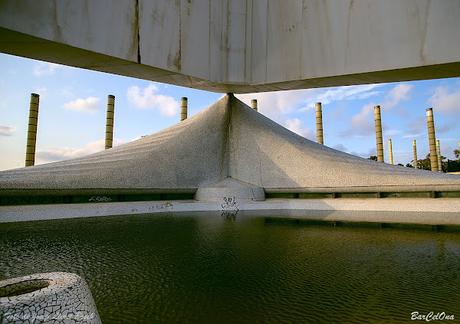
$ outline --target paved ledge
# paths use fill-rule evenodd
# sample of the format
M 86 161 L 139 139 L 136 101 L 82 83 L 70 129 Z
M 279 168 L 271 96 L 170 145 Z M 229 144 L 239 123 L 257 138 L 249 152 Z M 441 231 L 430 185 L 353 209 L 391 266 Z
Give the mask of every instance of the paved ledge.
M 277 199 L 273 198 L 262 202 L 225 200 L 221 202 L 201 202 L 193 200 L 167 201 L 120 202 L 104 203 L 66 204 L 15 206 L 0 206 L 0 223 L 26 221 L 87 217 L 144 214 L 169 214 L 200 215 L 204 213 L 209 213 L 254 217 L 268 217 L 291 218 L 326 221 L 417 224 L 438 225 L 460 225 L 460 199 L 452 198 L 425 199 L 419 198 L 389 198 L 385 199 L 371 198 L 363 199 L 353 198 L 331 199 Z

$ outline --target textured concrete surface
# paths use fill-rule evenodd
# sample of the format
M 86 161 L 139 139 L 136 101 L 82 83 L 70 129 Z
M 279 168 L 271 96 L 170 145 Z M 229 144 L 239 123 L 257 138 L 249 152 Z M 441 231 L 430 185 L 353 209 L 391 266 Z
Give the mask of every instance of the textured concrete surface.
M 200 113 L 165 130 L 133 142 L 81 158 L 31 167 L 0 172 L 0 195 L 17 194 L 59 193 L 64 191 L 76 194 L 91 190 L 103 194 L 107 189 L 112 192 L 147 189 L 160 192 L 194 192 L 199 188 L 227 186 L 231 191 L 236 183 L 262 188 L 267 192 L 382 192 L 427 191 L 460 191 L 460 176 L 450 175 L 380 163 L 350 155 L 310 141 L 277 124 L 235 98 L 227 95 Z M 221 182 L 229 177 L 240 182 Z
M 360 199 L 356 198 L 324 199 L 268 199 L 264 201 L 251 201 L 225 197 L 220 200 L 214 201 L 192 201 L 122 202 L 49 205 L 13 206 L 0 206 L 0 222 L 9 222 L 72 218 L 79 217 L 94 217 L 137 214 L 150 214 L 154 215 L 163 214 L 182 216 L 198 216 L 210 213 L 216 216 L 257 217 L 289 217 L 313 220 L 358 222 L 418 224 L 441 225 L 460 225 L 460 199 L 444 198 L 429 199 L 417 198 L 387 198 L 383 199 L 373 198 Z
M 460 76 L 460 4 L 458 0 L 429 1 L 425 0 L 392 1 L 370 0 L 293 0 L 289 1 L 277 0 L 177 0 L 136 0 L 60 0 L 1 0 L 0 5 L 0 51 L 7 53 L 107 72 L 221 92 L 250 92 L 449 77 Z
M 51 273 L 42 273 L 0 281 L 0 318 L 3 323 L 95 323 L 101 323 L 94 301 L 88 286 L 84 280 L 76 274 L 60 272 L 55 272 Z
M 195 195 L 195 199 L 201 201 L 218 201 L 224 198 L 232 200 L 234 199 L 241 200 L 248 200 L 261 201 L 265 200 L 265 193 L 263 188 L 231 178 L 227 178 L 223 180 L 216 183 L 202 186 L 199 187 Z

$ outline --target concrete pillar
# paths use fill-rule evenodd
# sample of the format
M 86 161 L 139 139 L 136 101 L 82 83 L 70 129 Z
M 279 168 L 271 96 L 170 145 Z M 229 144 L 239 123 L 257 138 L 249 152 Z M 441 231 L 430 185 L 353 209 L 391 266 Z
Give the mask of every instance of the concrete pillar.
M 436 141 L 437 163 L 438 163 L 438 171 L 441 172 L 442 172 L 442 163 L 441 156 L 440 141 L 438 138 Z
M 113 136 L 114 114 L 114 108 L 115 96 L 113 95 L 108 95 L 107 110 L 106 117 L 106 121 L 105 142 L 105 149 L 109 149 L 112 148 L 113 144 Z
M 258 111 L 258 104 L 257 99 L 252 99 L 251 102 L 251 107 L 256 111 Z
M 389 160 L 390 164 L 394 164 L 393 154 L 392 145 L 392 140 L 390 139 L 388 140 Z
M 381 115 L 380 106 L 378 105 L 374 107 L 374 117 L 375 125 L 376 141 L 376 145 L 377 161 L 380 162 L 384 162 L 383 141 L 382 129 L 381 120 Z
M 188 100 L 187 97 L 182 97 L 181 100 L 181 117 L 180 121 L 183 121 L 187 119 Z
M 416 141 L 414 138 L 413 143 L 413 167 L 417 169 L 418 167 L 417 150 Z
M 318 143 L 320 144 L 324 144 L 323 133 L 322 114 L 322 106 L 321 102 L 317 102 L 315 106 L 316 118 L 316 138 Z
M 436 138 L 435 133 L 434 122 L 433 109 L 431 108 L 427 108 L 426 111 L 427 124 L 428 134 L 430 153 L 430 157 L 431 171 L 436 172 L 438 171 L 438 163 L 436 147 Z
M 29 115 L 28 129 L 26 149 L 25 165 L 26 167 L 34 165 L 35 161 L 36 137 L 38 120 L 39 104 L 39 95 L 35 93 L 31 94 L 30 102 Z

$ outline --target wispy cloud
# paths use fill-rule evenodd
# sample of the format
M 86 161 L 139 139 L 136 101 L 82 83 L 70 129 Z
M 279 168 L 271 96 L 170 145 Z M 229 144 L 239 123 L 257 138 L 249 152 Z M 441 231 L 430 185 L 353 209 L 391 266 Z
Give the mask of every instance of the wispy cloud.
M 336 101 L 366 99 L 381 93 L 375 89 L 382 86 L 381 84 L 367 84 L 365 85 L 344 86 L 335 88 L 296 90 L 270 92 L 262 93 L 237 95 L 238 98 L 249 105 L 251 99 L 258 99 L 261 108 L 264 114 L 269 113 L 273 110 L 283 113 L 290 112 L 293 108 L 297 108 L 301 111 L 313 109 L 316 102 L 322 102 L 323 106 Z
M 382 84 L 365 84 L 367 85 L 344 86 L 339 87 L 325 90 L 318 92 L 314 98 L 314 102 L 309 102 L 304 110 L 313 109 L 315 102 L 320 102 L 324 105 L 328 104 L 335 101 L 350 100 L 357 100 L 366 99 L 381 93 L 381 91 L 376 91 L 377 88 L 382 86 Z
M 14 133 L 16 129 L 13 127 L 8 126 L 4 126 L 0 125 L 0 136 L 12 136 Z
M 377 88 L 383 85 L 379 84 L 371 84 L 367 85 L 346 86 L 335 88 L 313 89 L 282 91 L 248 94 L 240 94 L 236 96 L 249 106 L 251 99 L 257 99 L 260 112 L 297 133 L 308 138 L 313 138 L 313 133 L 307 128 L 300 127 L 301 121 L 297 118 L 290 118 L 289 115 L 294 112 L 304 112 L 313 109 L 316 102 L 322 102 L 323 106 L 336 101 L 347 100 L 353 100 L 369 98 L 380 93 Z
M 297 109 L 304 107 L 308 101 L 314 102 L 314 93 L 318 91 L 318 89 L 309 89 L 305 90 L 300 90 L 280 91 L 246 94 L 237 94 L 238 99 L 244 102 L 249 106 L 251 99 L 257 99 L 259 111 L 268 117 L 280 123 L 286 122 L 286 115 Z
M 42 150 L 37 151 L 37 164 L 40 164 L 53 162 L 71 159 L 80 157 L 95 153 L 104 150 L 105 146 L 105 139 L 101 139 L 96 141 L 89 143 L 80 148 L 61 147 L 59 148 L 50 148 Z M 124 143 L 127 141 L 120 139 L 114 139 L 113 146 L 116 146 Z
M 359 113 L 358 113 L 352 117 L 350 123 L 350 127 L 343 132 L 342 131 L 342 136 L 353 136 L 351 135 L 360 136 L 367 136 L 373 134 L 375 130 L 374 128 L 374 124 L 372 116 L 373 116 L 373 108 L 375 105 L 374 103 L 370 103 L 363 106 Z
M 377 103 L 369 103 L 364 105 L 358 113 L 351 118 L 350 125 L 346 130 L 341 133 L 344 136 L 367 136 L 372 135 L 375 131 L 375 127 L 373 117 L 373 108 Z M 383 109 L 390 109 L 398 105 L 402 101 L 409 99 L 413 86 L 409 84 L 398 84 L 389 91 L 385 97 L 385 101 L 381 105 Z M 401 131 L 394 129 L 385 130 L 385 136 L 391 136 L 400 135 Z M 369 92 L 374 88 L 370 88 Z
M 50 76 L 54 74 L 58 70 L 63 68 L 64 66 L 57 64 L 44 62 L 40 62 L 35 65 L 33 69 L 33 74 L 38 77 L 46 76 Z
M 299 135 L 309 139 L 312 140 L 314 139 L 314 134 L 312 130 L 306 127 L 302 127 L 302 123 L 300 119 L 296 118 L 292 118 L 294 119 L 290 119 L 286 120 L 285 124 L 286 128 L 298 134 Z
M 164 95 L 159 93 L 158 87 L 153 84 L 149 84 L 148 86 L 142 89 L 137 86 L 132 86 L 128 88 L 127 93 L 128 101 L 136 107 L 143 109 L 150 109 L 159 111 L 162 115 L 170 117 L 174 116 L 178 113 L 179 109 L 179 102 L 174 99 L 173 97 Z
M 460 113 L 460 90 L 449 91 L 451 90 L 444 86 L 440 86 L 435 89 L 433 95 L 428 99 L 429 103 L 434 107 L 435 112 L 448 113 L 448 114 L 456 112 L 456 113 Z
M 384 109 L 391 109 L 398 105 L 401 101 L 404 101 L 409 99 L 410 98 L 410 94 L 412 90 L 414 87 L 413 85 L 402 83 L 404 84 L 399 84 L 390 90 L 386 97 L 386 99 L 382 105 L 383 110 Z
M 96 97 L 88 97 L 86 98 L 80 98 L 73 101 L 68 102 L 64 104 L 64 108 L 66 109 L 84 112 L 88 112 L 92 113 L 98 110 L 99 108 L 99 103 L 100 99 Z

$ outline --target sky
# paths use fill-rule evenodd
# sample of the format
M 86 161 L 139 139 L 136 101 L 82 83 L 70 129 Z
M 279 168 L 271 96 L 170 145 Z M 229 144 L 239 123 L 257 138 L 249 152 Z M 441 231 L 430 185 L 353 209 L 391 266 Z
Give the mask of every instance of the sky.
M 188 96 L 188 111 L 191 116 L 204 109 L 220 98 L 221 94 L 48 63 L 0 53 L 0 70 L 2 74 L 0 81 L 0 170 L 24 167 L 30 93 L 40 94 L 40 102 L 36 154 L 36 165 L 84 156 L 104 149 L 106 103 L 108 94 L 115 95 L 114 145 L 119 145 L 159 131 L 178 122 L 180 118 L 180 97 Z M 235 95 L 249 105 L 252 98 L 258 99 L 258 111 L 294 132 L 315 141 L 315 102 L 323 102 L 324 145 L 365 158 L 375 154 L 375 139 L 373 113 L 373 105 L 381 104 L 385 154 L 385 160 L 388 161 L 387 140 L 392 138 L 395 163 L 407 164 L 412 160 L 412 140 L 416 138 L 419 159 L 424 158 L 429 151 L 426 126 L 425 109 L 433 106 L 437 139 L 441 142 L 442 155 L 453 160 L 453 150 L 459 147 L 460 135 L 460 78 L 349 86 Z

